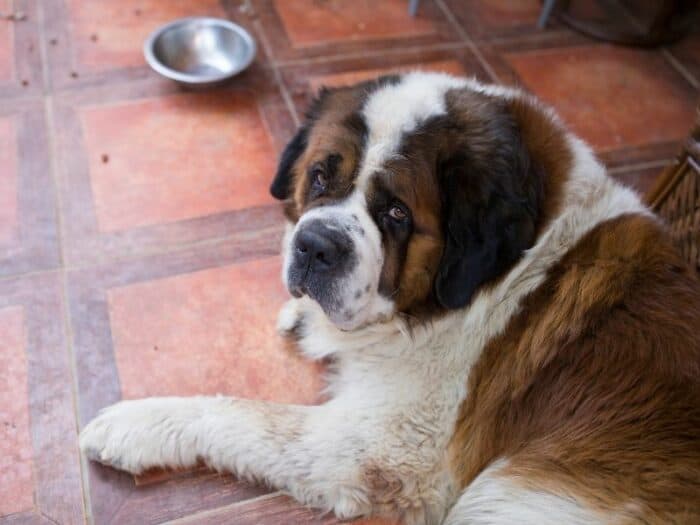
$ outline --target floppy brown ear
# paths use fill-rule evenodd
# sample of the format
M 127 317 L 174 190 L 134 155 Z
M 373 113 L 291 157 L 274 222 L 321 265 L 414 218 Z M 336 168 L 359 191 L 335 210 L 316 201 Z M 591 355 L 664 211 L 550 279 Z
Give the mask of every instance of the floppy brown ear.
M 270 192 L 275 199 L 284 200 L 289 197 L 291 188 L 292 178 L 291 170 L 295 163 L 307 147 L 308 131 L 307 126 L 303 126 L 298 131 L 282 152 L 276 173 L 270 187 Z
M 522 142 L 516 124 L 506 115 L 493 115 L 486 128 L 476 130 L 466 134 L 466 138 L 456 150 L 448 154 L 439 164 L 438 173 L 443 199 L 442 216 L 445 246 L 434 285 L 436 298 L 442 306 L 452 309 L 466 306 L 480 287 L 500 276 L 511 267 L 534 242 L 542 195 L 542 173 L 531 161 L 530 156 Z

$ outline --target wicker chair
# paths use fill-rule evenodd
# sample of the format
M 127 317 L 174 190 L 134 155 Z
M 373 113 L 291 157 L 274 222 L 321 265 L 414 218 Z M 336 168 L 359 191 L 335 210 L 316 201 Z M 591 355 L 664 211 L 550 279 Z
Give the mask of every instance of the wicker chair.
M 647 201 L 654 210 L 667 222 L 671 235 L 677 243 L 683 255 L 696 270 L 700 270 L 700 108 L 698 108 L 695 127 L 691 133 L 675 163 L 664 170 L 657 182 L 647 196 Z

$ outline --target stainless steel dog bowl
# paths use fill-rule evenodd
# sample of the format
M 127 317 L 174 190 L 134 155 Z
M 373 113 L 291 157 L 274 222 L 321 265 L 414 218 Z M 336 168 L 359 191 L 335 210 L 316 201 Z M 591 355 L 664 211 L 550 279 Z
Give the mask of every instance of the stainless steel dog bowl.
M 203 17 L 193 17 L 180 19 L 165 25 L 153 32 L 144 43 L 144 53 L 147 63 L 159 74 L 185 85 L 195 87 L 203 87 L 222 83 L 248 67 L 255 56 L 256 46 L 254 39 L 245 29 L 227 20 Z

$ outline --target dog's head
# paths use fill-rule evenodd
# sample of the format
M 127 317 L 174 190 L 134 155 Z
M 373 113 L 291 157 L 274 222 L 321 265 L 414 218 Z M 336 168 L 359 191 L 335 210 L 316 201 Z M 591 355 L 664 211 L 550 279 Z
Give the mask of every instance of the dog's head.
M 543 185 L 542 163 L 536 162 L 523 139 L 522 116 L 526 104 L 468 81 L 444 75 L 413 73 L 402 76 L 389 76 L 350 87 L 322 91 L 312 105 L 305 122 L 283 152 L 270 192 L 286 202 L 285 209 L 292 226 L 284 242 L 284 274 L 288 290 L 295 296 L 309 295 L 337 327 L 348 330 L 389 319 L 398 313 L 420 316 L 467 306 L 476 291 L 505 273 L 533 243 L 542 213 Z

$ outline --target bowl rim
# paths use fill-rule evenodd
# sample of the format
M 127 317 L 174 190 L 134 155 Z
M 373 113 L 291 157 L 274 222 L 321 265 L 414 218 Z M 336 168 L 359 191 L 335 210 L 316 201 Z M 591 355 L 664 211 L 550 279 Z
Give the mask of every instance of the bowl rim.
M 144 42 L 143 49 L 145 60 L 152 69 L 164 77 L 187 84 L 205 84 L 222 81 L 236 75 L 248 67 L 254 59 L 257 51 L 257 45 L 250 32 L 241 26 L 223 18 L 193 16 L 181 18 L 165 24 L 154 30 Z M 230 71 L 216 75 L 205 76 L 195 75 L 180 72 L 166 65 L 157 58 L 154 51 L 154 46 L 157 39 L 170 29 L 193 22 L 204 23 L 208 25 L 223 27 L 238 34 L 244 41 L 247 46 L 248 52 L 243 61 L 237 67 Z

